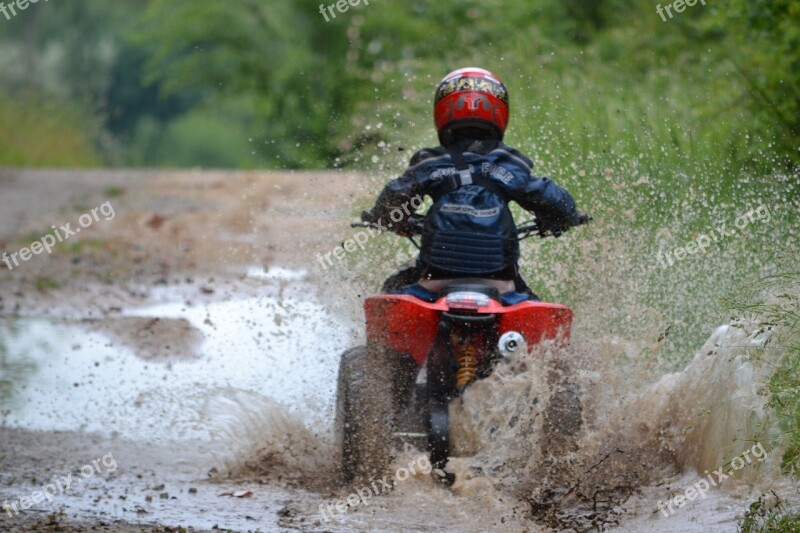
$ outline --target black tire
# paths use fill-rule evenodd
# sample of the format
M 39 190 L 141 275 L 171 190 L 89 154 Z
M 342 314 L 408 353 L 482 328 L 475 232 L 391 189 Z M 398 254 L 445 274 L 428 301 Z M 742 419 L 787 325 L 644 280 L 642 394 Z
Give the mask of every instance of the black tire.
M 335 431 L 341 454 L 341 479 L 346 484 L 379 479 L 384 475 L 392 460 L 391 444 L 395 427 L 395 408 L 393 380 L 393 369 L 396 363 L 385 349 L 361 347 L 350 349 L 342 355 L 339 372 L 337 390 Z
M 560 456 L 577 451 L 578 447 L 578 439 L 583 426 L 583 395 L 581 387 L 577 384 L 568 381 L 564 381 L 558 384 L 544 413 L 544 424 L 543 428 L 548 444 L 548 453 L 553 456 Z

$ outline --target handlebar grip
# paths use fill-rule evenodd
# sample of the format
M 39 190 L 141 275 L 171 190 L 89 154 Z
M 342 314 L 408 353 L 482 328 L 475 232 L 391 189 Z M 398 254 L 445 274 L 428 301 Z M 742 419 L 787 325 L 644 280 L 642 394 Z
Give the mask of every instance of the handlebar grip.
M 537 223 L 532 223 L 534 224 L 529 224 L 520 226 L 517 228 L 517 232 L 520 233 L 530 233 L 537 232 L 539 229 Z

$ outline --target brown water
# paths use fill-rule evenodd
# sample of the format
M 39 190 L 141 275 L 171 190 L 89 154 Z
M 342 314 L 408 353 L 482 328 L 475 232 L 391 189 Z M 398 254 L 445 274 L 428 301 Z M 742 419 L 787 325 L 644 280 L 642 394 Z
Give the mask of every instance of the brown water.
M 263 298 L 194 305 L 176 303 L 125 312 L 128 316 L 182 318 L 202 333 L 203 343 L 184 360 L 147 361 L 103 334 L 77 324 L 29 319 L 0 321 L 3 381 L 3 450 L 14 454 L 14 472 L 4 472 L 0 499 L 17 499 L 37 489 L 48 476 L 78 470 L 88 458 L 114 452 L 119 470 L 93 479 L 25 512 L 49 512 L 59 508 L 88 519 L 266 531 L 550 531 L 606 529 L 624 531 L 736 531 L 736 518 L 761 491 L 770 488 L 789 498 L 793 488 L 780 479 L 776 451 L 757 459 L 666 518 L 657 505 L 720 467 L 731 472 L 730 460 L 767 438 L 771 430 L 757 389 L 764 378 L 751 355 L 769 336 L 747 321 L 718 328 L 683 371 L 653 381 L 640 345 L 613 337 L 585 339 L 578 332 L 571 348 L 541 347 L 500 364 L 492 376 L 476 384 L 451 406 L 457 452 L 450 465 L 458 480 L 451 489 L 441 488 L 424 474 L 398 480 L 391 490 L 328 520 L 319 511 L 363 487 L 340 489 L 334 481 L 334 454 L 331 433 L 336 368 L 340 351 L 358 341 L 360 325 L 330 314 L 323 306 L 289 297 L 283 281 L 267 280 Z M 290 275 L 291 295 L 309 289 L 300 275 Z M 396 468 L 407 466 L 421 455 L 408 449 L 397 459 Z M 4 516 L 0 525 L 13 526 L 13 517 Z

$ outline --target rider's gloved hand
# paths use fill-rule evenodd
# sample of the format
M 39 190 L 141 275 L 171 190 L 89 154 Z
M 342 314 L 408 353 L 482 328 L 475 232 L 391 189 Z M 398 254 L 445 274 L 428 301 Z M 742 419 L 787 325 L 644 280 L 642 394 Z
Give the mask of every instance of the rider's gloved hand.
M 363 211 L 361 215 L 361 221 L 369 224 L 372 225 L 376 224 L 377 221 L 378 223 L 378 218 L 374 216 L 372 212 L 368 211 Z
M 552 226 L 546 227 L 539 226 L 539 233 L 540 237 L 545 238 L 543 237 L 551 236 L 555 238 L 561 237 L 566 230 Z
M 572 227 L 588 224 L 593 219 L 589 214 L 582 212 L 578 212 L 577 223 L 573 222 L 568 224 L 562 223 L 558 223 L 541 218 L 537 220 L 540 236 L 544 237 L 550 235 L 557 238 L 567 231 Z
M 560 237 L 561 235 L 569 229 L 569 226 L 565 226 L 562 224 L 556 224 L 550 221 L 543 219 L 538 219 L 537 221 L 539 234 L 541 237 L 552 236 L 556 238 Z
M 410 237 L 421 234 L 425 218 L 423 215 L 413 214 L 398 221 L 394 221 L 388 224 L 383 223 L 382 219 L 369 211 L 363 211 L 361 215 L 361 221 L 381 231 L 390 231 L 404 237 Z
M 399 235 L 405 237 L 409 237 L 422 234 L 425 217 L 417 214 L 413 214 L 409 217 L 406 217 L 396 224 L 394 231 Z
M 392 231 L 398 233 L 402 227 L 400 224 L 394 223 L 388 225 L 384 223 L 380 217 L 376 216 L 373 212 L 369 211 L 363 211 L 361 217 L 362 222 L 366 223 L 375 228 L 381 231 Z

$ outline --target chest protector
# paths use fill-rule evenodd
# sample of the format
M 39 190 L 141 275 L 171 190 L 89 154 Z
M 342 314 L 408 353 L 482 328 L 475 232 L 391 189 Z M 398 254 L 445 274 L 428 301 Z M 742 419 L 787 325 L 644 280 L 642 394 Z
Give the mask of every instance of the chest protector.
M 519 249 L 516 228 L 505 193 L 499 185 L 481 171 L 472 171 L 461 152 L 455 149 L 447 149 L 455 164 L 455 173 L 446 177 L 434 196 L 434 203 L 426 216 L 420 258 L 424 272 L 436 273 L 437 277 L 489 277 L 493 274 L 511 272 L 511 279 L 519 258 Z

